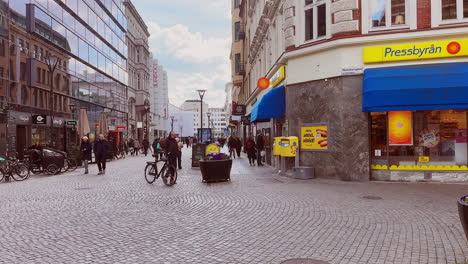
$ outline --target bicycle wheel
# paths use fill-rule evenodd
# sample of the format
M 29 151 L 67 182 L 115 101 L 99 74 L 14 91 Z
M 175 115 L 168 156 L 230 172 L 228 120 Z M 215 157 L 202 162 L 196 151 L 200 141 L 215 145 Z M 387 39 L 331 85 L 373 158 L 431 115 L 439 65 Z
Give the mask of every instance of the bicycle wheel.
M 67 166 L 67 170 L 65 171 L 72 172 L 77 169 L 77 163 L 75 159 L 68 159 L 66 160 Z
M 59 167 L 57 165 L 53 164 L 49 164 L 46 169 L 47 174 L 51 175 L 55 175 L 55 174 L 59 173 Z
M 171 165 L 167 165 L 167 168 L 163 176 L 163 181 L 165 185 L 170 186 L 174 185 L 176 183 L 177 177 L 177 170 L 175 166 Z
M 145 179 L 149 184 L 150 184 L 154 183 L 157 178 L 156 175 L 157 177 L 156 167 L 154 165 L 150 164 L 149 164 L 147 165 L 146 166 L 144 171 Z
M 22 181 L 29 178 L 29 168 L 23 164 L 15 164 L 13 168 L 12 178 L 16 181 Z

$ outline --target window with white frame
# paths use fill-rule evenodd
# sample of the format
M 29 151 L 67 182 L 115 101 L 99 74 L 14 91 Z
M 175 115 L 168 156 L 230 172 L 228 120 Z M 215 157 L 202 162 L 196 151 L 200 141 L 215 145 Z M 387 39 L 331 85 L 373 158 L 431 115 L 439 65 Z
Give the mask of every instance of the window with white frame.
M 432 0 L 431 10 L 432 14 L 431 18 L 433 27 L 436 27 L 440 25 L 455 23 L 468 22 L 468 0 Z
M 443 21 L 448 20 L 459 20 L 468 19 L 468 0 L 441 0 L 441 18 Z
M 305 41 L 315 40 L 327 36 L 327 25 L 328 21 L 327 16 L 327 0 L 305 0 L 304 10 L 305 26 L 304 24 L 305 34 Z
M 409 5 L 408 0 L 371 0 L 370 5 L 371 29 L 388 29 L 397 26 L 402 26 L 407 25 L 407 17 Z

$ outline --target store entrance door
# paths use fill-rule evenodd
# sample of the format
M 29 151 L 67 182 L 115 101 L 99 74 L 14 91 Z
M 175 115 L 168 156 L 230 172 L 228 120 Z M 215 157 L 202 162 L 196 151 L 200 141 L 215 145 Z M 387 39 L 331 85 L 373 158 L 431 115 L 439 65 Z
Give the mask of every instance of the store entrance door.
M 266 155 L 265 160 L 266 158 L 266 162 L 268 165 L 272 165 L 272 154 L 271 133 L 271 129 L 269 128 L 265 129 L 263 129 L 264 138 L 264 142 Z
M 16 152 L 18 153 L 17 158 L 22 159 L 24 158 L 24 149 L 28 147 L 27 144 L 27 127 L 25 126 L 18 125 L 16 129 L 16 141 L 17 139 L 16 146 Z

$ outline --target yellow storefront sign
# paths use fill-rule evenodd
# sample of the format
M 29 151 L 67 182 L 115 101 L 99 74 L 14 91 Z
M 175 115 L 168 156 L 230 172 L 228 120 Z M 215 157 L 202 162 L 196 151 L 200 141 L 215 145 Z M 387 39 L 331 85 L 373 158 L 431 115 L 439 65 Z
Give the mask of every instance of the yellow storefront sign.
M 285 67 L 284 65 L 280 67 L 279 67 L 277 71 L 269 78 L 270 80 L 270 85 L 271 87 L 275 87 L 285 79 Z
M 328 126 L 306 126 L 301 128 L 301 149 L 306 150 L 328 150 Z
M 426 156 L 419 156 L 418 162 L 419 161 L 421 163 L 426 163 L 430 162 L 430 157 Z
M 453 57 L 468 56 L 468 39 L 462 39 L 458 40 L 440 41 L 396 45 L 373 47 L 363 48 L 363 57 L 364 63 L 372 63 L 396 61 L 411 60 L 417 60 L 438 58 Z

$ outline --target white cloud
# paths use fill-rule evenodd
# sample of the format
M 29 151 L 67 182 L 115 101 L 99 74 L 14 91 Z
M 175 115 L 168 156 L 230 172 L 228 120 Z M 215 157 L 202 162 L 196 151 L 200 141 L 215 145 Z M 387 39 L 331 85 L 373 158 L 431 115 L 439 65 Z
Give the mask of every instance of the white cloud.
M 151 47 L 151 51 L 155 53 L 156 58 L 160 55 L 168 56 L 189 65 L 194 66 L 194 71 L 184 71 L 168 68 L 169 88 L 169 95 L 171 103 L 180 106 L 184 100 L 193 99 L 197 99 L 198 95 L 194 90 L 201 89 L 207 89 L 206 100 L 210 106 L 219 107 L 223 106 L 225 98 L 224 88 L 224 84 L 230 81 L 230 61 L 229 56 L 230 52 L 231 40 L 231 36 L 224 38 L 208 37 L 199 32 L 190 32 L 187 26 L 179 24 L 166 28 L 161 28 L 159 24 L 154 22 L 148 22 L 148 27 L 151 35 L 150 39 Z
M 194 63 L 211 63 L 217 60 L 229 60 L 229 56 L 231 40 L 230 37 L 223 38 L 205 37 L 201 32 L 190 32 L 188 28 L 184 25 L 178 24 L 168 28 L 161 28 L 156 22 L 149 22 L 148 26 L 151 36 L 149 40 L 157 45 L 152 46 L 151 50 L 157 54 L 161 52 L 174 54 L 174 56 L 183 61 Z

